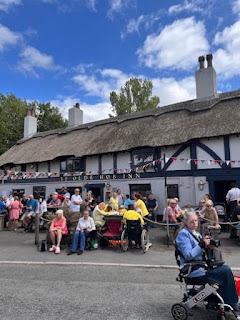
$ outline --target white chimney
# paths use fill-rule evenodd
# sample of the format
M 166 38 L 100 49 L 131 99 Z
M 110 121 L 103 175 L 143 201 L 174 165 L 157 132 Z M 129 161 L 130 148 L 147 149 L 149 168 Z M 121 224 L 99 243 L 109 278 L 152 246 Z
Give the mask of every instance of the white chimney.
M 27 114 L 24 119 L 24 138 L 28 138 L 37 133 L 37 118 L 36 118 L 34 109 L 28 109 Z
M 204 67 L 205 56 L 201 56 L 198 58 L 199 64 L 199 69 L 195 71 L 196 86 L 196 90 L 197 100 L 201 100 L 218 97 L 217 91 L 216 72 L 212 65 L 212 58 L 213 60 L 212 54 L 208 54 L 206 57 L 207 63 L 207 68 Z
M 83 112 L 80 108 L 80 104 L 78 103 L 76 103 L 73 107 L 68 110 L 68 116 L 69 118 L 68 123 L 68 127 L 73 127 L 78 126 L 82 124 L 83 124 Z

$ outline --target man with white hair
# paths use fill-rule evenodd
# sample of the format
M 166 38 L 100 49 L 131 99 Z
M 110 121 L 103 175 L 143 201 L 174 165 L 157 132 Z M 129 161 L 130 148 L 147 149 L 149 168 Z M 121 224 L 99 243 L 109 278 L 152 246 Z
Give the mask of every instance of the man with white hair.
M 74 212 L 80 212 L 80 206 L 82 203 L 83 202 L 81 197 L 80 195 L 80 191 L 77 187 L 74 191 L 74 193 L 71 198 L 71 211 Z

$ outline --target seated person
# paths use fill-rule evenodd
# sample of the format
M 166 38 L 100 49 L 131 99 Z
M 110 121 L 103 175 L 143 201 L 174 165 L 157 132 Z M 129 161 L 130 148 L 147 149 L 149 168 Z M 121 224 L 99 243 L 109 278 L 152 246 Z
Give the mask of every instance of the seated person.
M 129 204 L 133 204 L 133 201 L 131 200 L 129 195 L 127 193 L 124 198 L 125 202 L 124 200 L 124 206 L 127 210 Z
M 104 210 L 106 206 L 104 202 L 101 202 L 100 204 L 96 206 L 93 212 L 93 216 L 94 222 L 96 227 L 100 227 L 104 226 L 105 222 L 103 218 L 103 217 L 108 215 L 105 210 Z
M 206 200 L 205 199 L 201 199 L 199 202 L 199 204 L 196 209 L 196 211 L 200 212 L 204 209 L 205 209 Z
M 176 239 L 176 244 L 178 249 L 181 253 L 180 259 L 180 263 L 181 267 L 187 262 L 194 261 L 202 261 L 203 257 L 204 249 L 210 245 L 210 241 L 209 237 L 202 237 L 200 233 L 196 232 L 198 225 L 198 219 L 196 213 L 188 212 L 184 214 L 183 221 L 183 226 Z M 188 277 L 194 282 L 193 278 L 197 278 L 197 282 L 213 284 L 218 284 L 219 286 L 218 292 L 222 297 L 226 303 L 232 306 L 235 311 L 239 311 L 238 298 L 237 294 L 234 280 L 232 272 L 230 268 L 226 265 L 222 265 L 215 268 L 206 270 L 205 268 L 201 267 L 191 272 Z
M 52 246 L 49 250 L 50 252 L 54 252 L 57 254 L 61 253 L 60 252 L 60 245 L 62 237 L 62 235 L 66 235 L 68 232 L 66 223 L 66 219 L 63 215 L 63 210 L 60 209 L 56 211 L 56 218 L 53 219 L 49 230 L 50 234 L 50 237 L 52 242 Z M 57 239 L 57 245 L 55 245 L 56 241 L 56 237 Z
M 134 206 L 135 205 L 131 204 L 129 205 L 128 206 L 128 210 L 124 213 L 122 222 L 125 224 L 127 223 L 127 220 L 140 220 L 141 227 L 142 226 L 144 225 L 144 221 L 141 215 L 141 214 L 134 210 Z
M 206 202 L 206 206 L 199 214 L 200 218 L 203 218 L 208 219 L 203 221 L 206 223 L 202 224 L 202 234 L 205 235 L 209 234 L 208 227 L 209 226 L 215 226 L 213 227 L 217 230 L 220 229 L 218 215 L 215 208 L 214 209 L 212 200 L 207 200 Z M 210 221 L 207 221 L 208 220 Z
M 0 214 L 6 214 L 7 210 L 7 205 L 4 203 L 2 198 L 0 198 Z
M 51 212 L 56 212 L 57 209 L 60 205 L 61 207 L 61 201 L 58 197 L 58 193 L 56 191 L 52 196 L 52 197 L 51 201 L 47 204 L 48 211 Z
M 162 222 L 165 223 L 167 221 L 167 217 L 169 222 L 169 223 L 173 224 L 177 224 L 179 221 L 176 219 L 180 216 L 179 215 L 177 208 L 177 204 L 176 200 L 172 199 L 169 199 L 168 201 L 169 205 L 168 206 L 164 212 L 163 218 Z
M 38 204 L 38 202 L 31 193 L 29 196 L 29 198 L 26 203 L 26 210 L 24 214 L 22 215 L 21 220 L 22 224 L 25 228 L 24 232 L 28 232 L 30 227 L 28 229 L 28 224 L 30 223 L 32 218 L 35 217 L 36 212 Z
M 78 255 L 80 255 L 83 253 L 85 246 L 86 237 L 90 237 L 95 240 L 97 236 L 94 221 L 89 215 L 89 210 L 85 209 L 83 213 L 83 217 L 79 219 L 77 227 L 73 237 L 73 240 L 70 251 L 68 254 L 69 255 L 76 253 L 78 245 L 79 237 L 80 239 L 80 243 Z
M 184 214 L 184 210 L 181 209 L 179 205 L 179 200 L 176 196 L 173 200 L 175 200 L 177 205 L 176 204 L 177 213 L 178 211 L 178 216 L 182 216 Z
M 119 208 L 118 213 L 119 211 L 119 215 L 125 215 L 123 214 L 127 212 L 127 209 L 123 206 L 125 205 L 121 205 Z
M 144 224 L 144 221 L 141 215 L 141 214 L 134 210 L 134 205 L 130 204 L 129 206 L 128 204 L 128 208 L 127 212 L 124 213 L 122 222 L 127 225 L 127 221 L 140 221 L 140 226 L 138 224 L 132 233 L 131 230 L 128 230 L 128 240 L 131 242 L 133 239 L 138 247 L 141 243 L 141 229 L 140 227 L 141 225 L 142 228 Z

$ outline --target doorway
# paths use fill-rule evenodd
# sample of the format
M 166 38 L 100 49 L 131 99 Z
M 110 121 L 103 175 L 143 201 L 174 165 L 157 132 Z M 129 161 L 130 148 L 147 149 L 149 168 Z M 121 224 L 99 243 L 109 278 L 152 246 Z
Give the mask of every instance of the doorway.
M 88 191 L 92 191 L 92 194 L 97 201 L 99 203 L 104 201 L 104 190 L 105 184 L 103 183 L 101 184 L 88 184 L 85 186 L 86 188 L 87 193 Z

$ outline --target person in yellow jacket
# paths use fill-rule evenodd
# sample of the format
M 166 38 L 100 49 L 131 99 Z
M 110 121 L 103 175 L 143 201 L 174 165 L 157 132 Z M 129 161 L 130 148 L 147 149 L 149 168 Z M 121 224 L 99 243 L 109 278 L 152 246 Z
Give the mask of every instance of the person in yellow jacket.
M 149 213 L 144 202 L 141 199 L 141 195 L 138 193 L 137 192 L 134 196 L 136 202 L 140 209 L 142 213 L 143 218 L 144 217 L 149 215 Z
M 116 212 L 119 208 L 119 201 L 116 193 L 114 192 L 112 196 L 109 201 L 109 204 L 115 212 L 116 209 Z
M 130 209 L 126 211 L 123 216 L 123 223 L 127 224 L 126 223 L 126 221 L 129 220 L 140 220 L 141 227 L 142 226 L 144 225 L 144 221 L 142 217 L 139 213 L 135 211 L 133 205 L 129 205 L 128 208 Z

